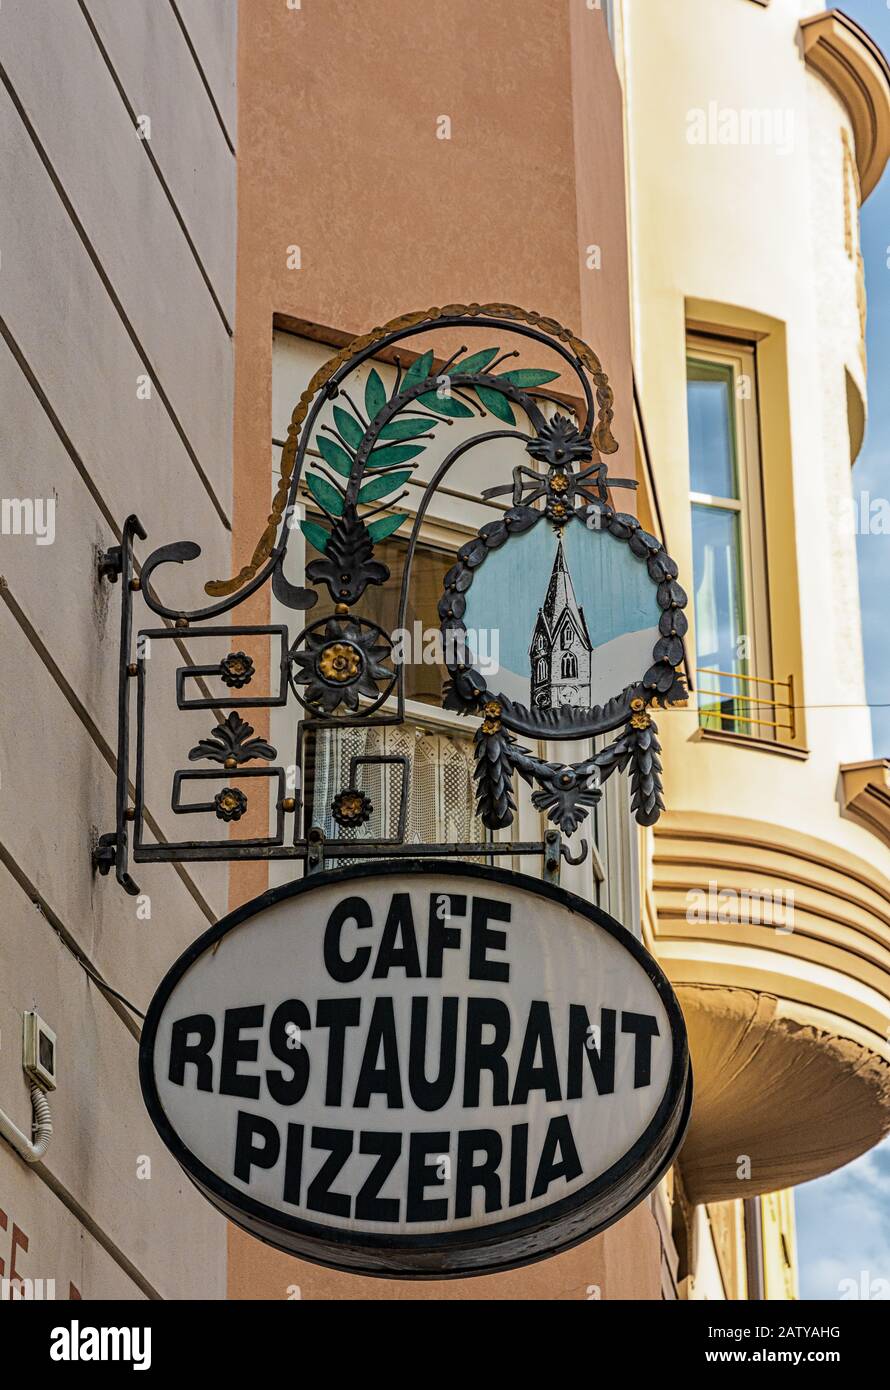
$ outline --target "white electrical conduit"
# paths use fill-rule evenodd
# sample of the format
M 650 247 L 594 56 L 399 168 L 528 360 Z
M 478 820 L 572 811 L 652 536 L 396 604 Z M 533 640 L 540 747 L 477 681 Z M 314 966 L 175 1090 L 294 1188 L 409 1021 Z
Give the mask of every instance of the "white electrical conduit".
M 45 1092 L 32 1080 L 30 1089 L 33 1117 L 32 1127 L 34 1140 L 29 1140 L 2 1110 L 0 1110 L 0 1136 L 7 1141 L 27 1163 L 37 1163 L 45 1156 L 51 1140 L 53 1131 L 50 1108 Z

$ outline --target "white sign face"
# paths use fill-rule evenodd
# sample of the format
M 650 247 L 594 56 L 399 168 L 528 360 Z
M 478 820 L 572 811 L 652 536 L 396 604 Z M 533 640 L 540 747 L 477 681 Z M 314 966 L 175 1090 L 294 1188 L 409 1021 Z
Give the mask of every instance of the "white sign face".
M 574 896 L 522 875 L 454 863 L 433 867 L 412 861 L 319 874 L 264 895 L 212 927 L 173 967 L 152 1002 L 143 1033 L 139 1065 L 146 1104 L 165 1142 L 202 1191 L 236 1223 L 279 1248 L 344 1269 L 393 1277 L 446 1277 L 497 1270 L 555 1253 L 601 1230 L 644 1197 L 672 1160 L 687 1120 L 692 1086 L 682 1017 L 667 980 L 642 946 L 614 921 Z

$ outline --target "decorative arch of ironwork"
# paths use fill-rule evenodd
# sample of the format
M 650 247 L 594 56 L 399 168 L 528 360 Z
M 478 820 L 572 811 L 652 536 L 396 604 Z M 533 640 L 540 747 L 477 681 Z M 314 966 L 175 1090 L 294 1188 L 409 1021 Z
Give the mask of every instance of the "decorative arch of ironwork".
M 98 839 L 94 864 L 136 894 L 128 862 L 258 859 L 302 859 L 309 870 L 341 858 L 542 854 L 549 877 L 557 875 L 561 856 L 578 863 L 560 837 L 576 833 L 612 772 L 630 768 L 633 811 L 641 825 L 652 825 L 662 810 L 660 747 L 649 708 L 686 700 L 683 676 L 686 596 L 661 542 L 611 503 L 612 489 L 636 487 L 634 480 L 609 477 L 604 457 L 614 453 L 612 388 L 594 351 L 555 321 L 508 305 L 471 305 L 407 314 L 347 345 L 316 373 L 294 410 L 281 460 L 281 478 L 268 523 L 249 563 L 234 577 L 205 584 L 211 602 L 190 612 L 162 603 L 153 582 L 164 565 L 192 562 L 201 552 L 192 540 L 165 545 L 150 553 L 136 578 L 132 545 L 147 536 L 135 515 L 123 525 L 121 543 L 99 558 L 100 575 L 121 584 L 116 828 Z M 515 819 L 514 772 L 535 788 L 531 800 L 553 825 L 540 842 L 403 843 L 411 770 L 403 760 L 397 833 L 385 839 L 325 839 L 298 791 L 290 797 L 277 751 L 244 720 L 238 710 L 296 705 L 296 767 L 309 730 L 404 723 L 404 666 L 394 659 L 391 633 L 353 610 L 368 588 L 391 582 L 390 570 L 374 553 L 383 541 L 399 534 L 407 544 L 398 602 L 398 626 L 404 627 L 415 554 L 430 503 L 452 467 L 471 451 L 500 438 L 521 442 L 530 459 L 481 496 L 509 498 L 501 513 L 458 550 L 438 606 L 443 638 L 451 638 L 443 707 L 481 720 L 475 732 L 477 811 L 488 830 L 507 828 Z M 646 565 L 661 615 L 650 668 L 602 707 L 531 710 L 489 691 L 465 643 L 462 619 L 470 585 L 485 583 L 484 561 L 492 551 L 543 523 L 561 533 L 570 523 L 608 532 Z M 248 808 L 244 790 L 223 785 L 210 802 L 183 804 L 185 783 L 253 778 L 275 786 L 275 829 L 264 838 L 147 843 L 143 837 L 146 727 L 144 639 L 163 641 L 186 635 L 229 644 L 217 664 L 180 666 L 175 677 L 177 709 L 229 712 L 188 754 L 189 760 L 223 766 L 172 772 L 172 810 L 238 821 Z M 398 349 L 411 337 L 439 332 L 453 340 L 462 327 L 528 340 L 557 357 L 554 369 L 512 365 L 518 350 L 459 348 L 438 360 L 429 346 L 404 363 Z M 281 606 L 308 616 L 326 591 L 328 612 L 305 619 L 293 640 L 287 626 L 218 623 L 268 583 Z M 476 418 L 487 425 L 443 454 L 412 513 L 398 510 L 422 454 L 456 421 Z M 518 744 L 514 734 L 545 740 L 588 739 L 621 728 L 611 745 L 574 764 L 548 762 Z M 278 689 L 262 697 L 249 694 L 254 664 L 235 639 L 252 634 L 279 642 Z M 340 789 L 330 808 L 337 825 L 355 830 L 370 819 L 369 799 L 354 784 Z M 283 569 L 296 520 L 319 556 L 306 564 L 304 583 L 293 583 Z M 228 689 L 224 698 L 190 694 L 197 677 L 217 676 Z M 163 625 L 133 629 L 135 595 Z M 302 483 L 322 520 L 302 518 L 298 498 Z M 395 361 L 395 384 L 388 391 L 373 361 Z M 135 707 L 135 775 L 132 805 L 129 784 L 132 703 Z M 361 404 L 352 379 L 369 362 Z M 515 407 L 531 425 L 529 434 L 518 428 Z M 320 419 L 331 402 L 333 425 Z

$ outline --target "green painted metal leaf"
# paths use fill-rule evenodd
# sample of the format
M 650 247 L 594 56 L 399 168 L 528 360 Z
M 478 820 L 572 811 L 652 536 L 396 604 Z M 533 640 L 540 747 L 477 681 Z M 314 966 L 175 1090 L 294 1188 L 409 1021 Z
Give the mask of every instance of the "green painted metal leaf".
M 471 374 L 484 372 L 485 368 L 493 361 L 500 351 L 499 346 L 488 349 L 482 350 L 464 359 L 460 359 L 452 365 L 451 371 L 456 374 Z
M 499 379 L 507 381 L 521 389 L 539 386 L 559 378 L 560 372 L 538 369 L 518 369 L 501 374 Z
M 386 538 L 398 529 L 404 521 L 408 518 L 408 514 L 400 513 L 395 513 L 389 516 L 368 523 L 367 530 L 373 542 L 377 542 Z
M 382 381 L 376 369 L 372 369 L 367 380 L 365 391 L 365 407 L 369 420 L 373 420 L 387 402 L 387 395 Z
M 320 434 L 315 441 L 319 452 L 330 467 L 343 476 L 348 477 L 352 470 L 352 461 L 348 454 L 334 441 Z
M 311 521 L 305 520 L 299 523 L 302 532 L 313 547 L 324 554 L 331 533 L 323 527 Z
M 511 425 L 516 423 L 515 416 L 509 401 L 497 391 L 493 389 L 476 385 L 474 388 L 484 408 L 491 414 L 502 421 Z
M 306 475 L 306 484 L 311 494 L 323 509 L 331 515 L 339 517 L 343 514 L 344 502 L 338 491 L 324 479 L 315 474 Z
M 372 450 L 366 465 L 368 469 L 374 469 L 406 462 L 425 451 L 425 445 L 398 444 L 386 446 Z
M 442 415 L 457 418 L 467 418 L 472 417 L 473 411 L 457 398 L 450 395 L 440 395 L 438 391 L 432 391 L 418 397 L 417 401 L 429 409 Z
M 354 449 L 358 449 L 362 441 L 364 434 L 364 429 L 351 413 L 339 406 L 335 406 L 333 412 L 336 426 L 342 438 Z
M 431 349 L 420 357 L 410 366 L 405 374 L 399 387 L 399 394 L 421 383 L 429 377 L 433 361 L 433 351 Z
M 432 420 L 423 421 L 407 419 L 394 419 L 380 429 L 378 439 L 401 440 L 407 440 L 419 438 L 429 433 L 435 426 L 437 422 Z
M 358 501 L 362 503 L 378 500 L 386 496 L 400 487 L 411 477 L 411 470 L 405 470 L 372 479 L 359 490 Z

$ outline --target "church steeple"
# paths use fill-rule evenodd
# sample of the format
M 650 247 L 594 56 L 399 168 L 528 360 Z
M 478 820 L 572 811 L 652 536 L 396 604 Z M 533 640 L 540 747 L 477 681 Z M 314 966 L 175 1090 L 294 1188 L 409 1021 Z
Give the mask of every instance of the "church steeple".
M 559 537 L 553 569 L 541 613 L 547 622 L 551 634 L 555 633 L 556 625 L 564 611 L 568 612 L 573 620 L 579 633 L 590 643 L 583 612 L 577 602 L 571 577 L 566 564 L 561 536 Z
M 543 605 L 538 612 L 529 650 L 531 673 L 531 703 L 540 708 L 555 707 L 566 704 L 582 707 L 589 706 L 592 645 L 582 609 L 577 601 L 560 537 L 552 571 Z

